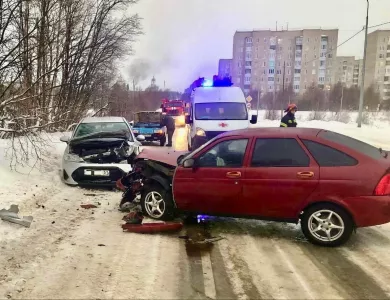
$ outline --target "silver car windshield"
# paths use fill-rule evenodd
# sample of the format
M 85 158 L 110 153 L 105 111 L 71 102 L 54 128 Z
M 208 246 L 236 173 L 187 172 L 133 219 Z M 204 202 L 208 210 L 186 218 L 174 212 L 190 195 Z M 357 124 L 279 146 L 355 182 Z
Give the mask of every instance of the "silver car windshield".
M 109 132 L 126 131 L 130 132 L 130 130 L 127 124 L 123 122 L 111 122 L 113 123 L 106 122 L 102 122 L 100 123 L 82 123 L 78 126 L 74 135 L 75 138 L 77 138 L 96 133 L 103 132 Z M 132 135 L 129 135 L 131 140 L 129 141 L 132 141 Z

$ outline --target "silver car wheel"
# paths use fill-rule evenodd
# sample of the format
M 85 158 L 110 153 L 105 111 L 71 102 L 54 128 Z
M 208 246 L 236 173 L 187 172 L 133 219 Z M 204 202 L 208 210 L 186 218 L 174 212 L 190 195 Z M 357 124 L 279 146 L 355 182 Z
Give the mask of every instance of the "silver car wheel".
M 165 209 L 165 203 L 163 198 L 160 193 L 159 193 L 155 191 L 151 191 L 146 195 L 145 200 L 145 209 L 147 213 L 150 217 L 155 218 L 157 219 L 162 217 L 164 215 Z
M 340 215 L 335 212 L 331 210 L 320 210 L 315 212 L 309 217 L 308 222 L 308 226 L 309 230 L 313 237 L 321 241 L 326 242 L 330 242 L 334 241 L 338 239 L 343 235 L 345 228 L 344 222 Z

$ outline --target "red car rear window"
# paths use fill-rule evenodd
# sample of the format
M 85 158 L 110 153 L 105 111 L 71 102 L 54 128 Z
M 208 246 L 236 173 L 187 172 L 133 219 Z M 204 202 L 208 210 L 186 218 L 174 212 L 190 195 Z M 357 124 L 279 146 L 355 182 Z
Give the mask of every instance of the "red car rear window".
M 318 137 L 328 140 L 347 147 L 359 152 L 372 158 L 375 159 L 379 160 L 380 159 L 384 159 L 384 157 L 381 153 L 379 149 L 375 147 L 356 139 L 337 133 L 329 131 L 321 131 L 318 135 Z

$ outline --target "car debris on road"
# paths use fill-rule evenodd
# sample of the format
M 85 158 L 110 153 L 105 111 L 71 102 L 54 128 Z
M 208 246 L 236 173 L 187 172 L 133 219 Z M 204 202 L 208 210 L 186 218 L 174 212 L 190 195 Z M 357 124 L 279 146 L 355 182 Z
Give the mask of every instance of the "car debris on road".
M 18 216 L 19 210 L 18 205 L 17 205 L 12 204 L 8 210 L 4 209 L 0 210 L 0 219 L 13 223 L 15 223 L 25 227 L 29 228 L 33 220 L 33 216 L 23 216 L 22 218 Z
M 97 206 L 92 204 L 83 204 L 81 205 L 80 206 L 80 207 L 86 209 L 97 208 Z

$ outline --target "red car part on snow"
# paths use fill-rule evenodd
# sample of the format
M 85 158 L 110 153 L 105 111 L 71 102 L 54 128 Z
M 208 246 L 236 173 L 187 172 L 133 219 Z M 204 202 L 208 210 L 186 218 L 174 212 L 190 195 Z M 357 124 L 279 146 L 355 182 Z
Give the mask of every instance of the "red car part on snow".
M 163 223 L 153 223 L 131 224 L 123 224 L 122 227 L 123 231 L 129 232 L 140 233 L 158 233 L 163 232 L 178 231 L 182 229 L 183 225 L 182 223 L 172 222 L 165 222 Z

